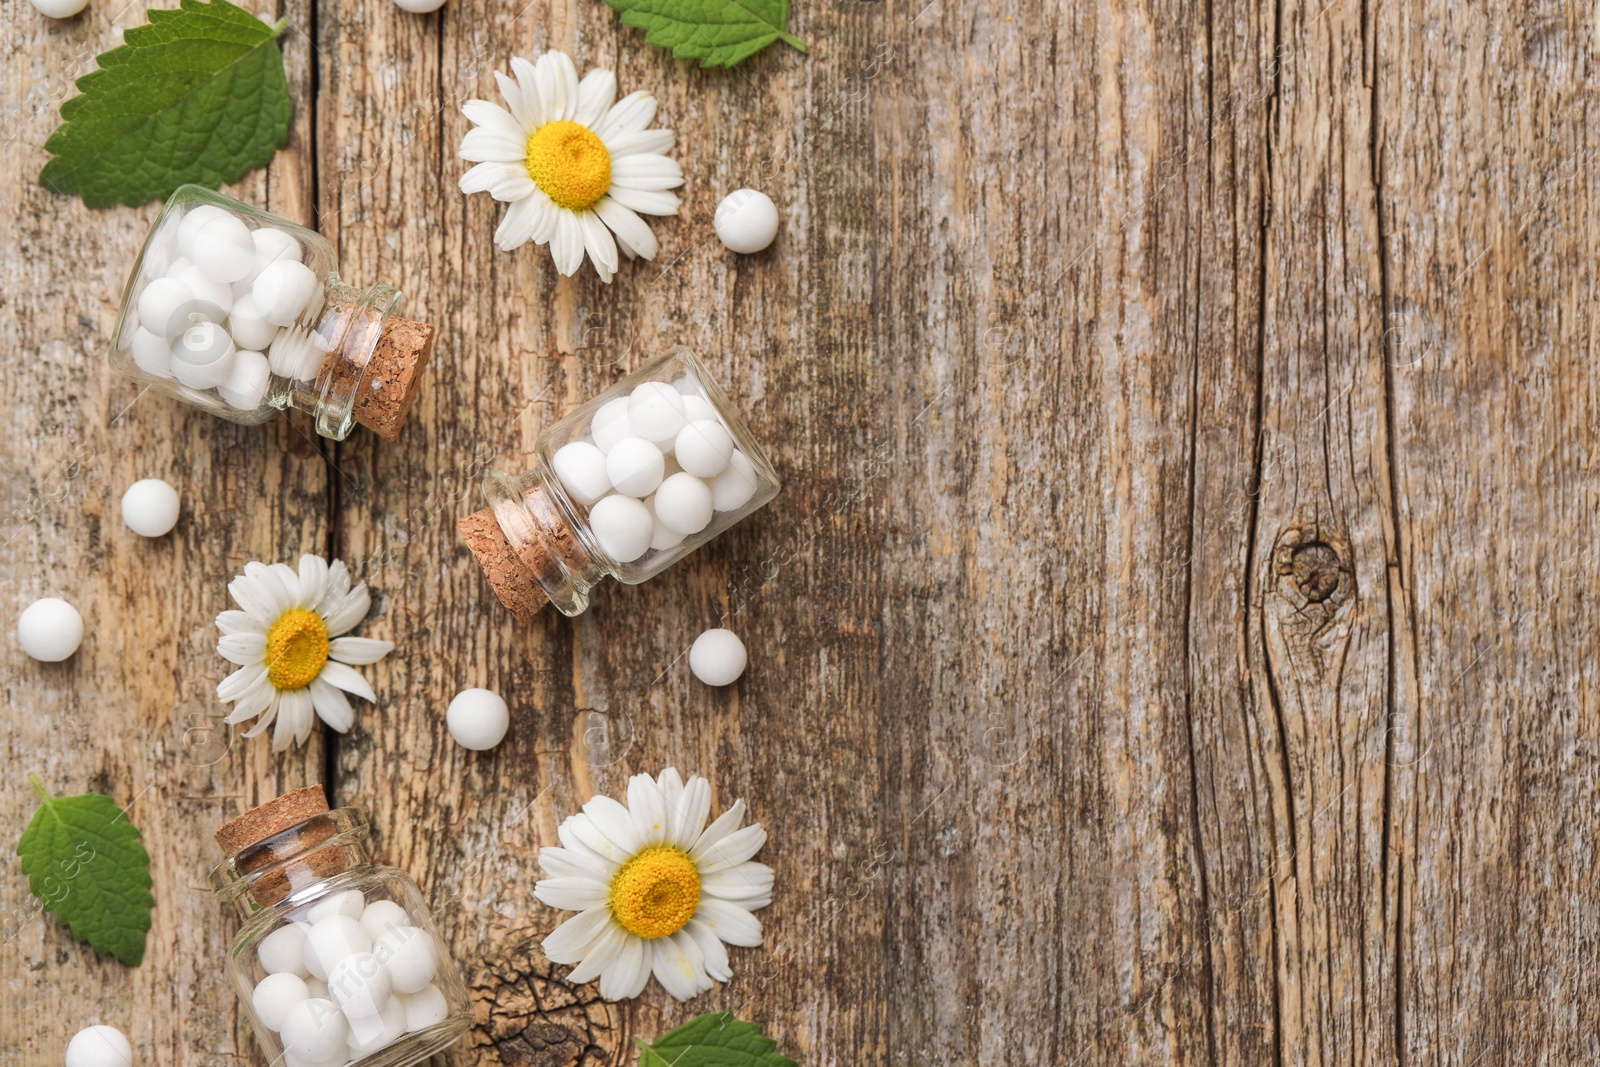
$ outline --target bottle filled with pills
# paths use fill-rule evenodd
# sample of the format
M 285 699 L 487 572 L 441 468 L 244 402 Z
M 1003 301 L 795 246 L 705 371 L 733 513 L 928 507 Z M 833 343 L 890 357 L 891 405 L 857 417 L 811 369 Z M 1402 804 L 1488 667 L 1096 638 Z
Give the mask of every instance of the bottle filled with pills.
M 437 932 L 416 884 L 402 871 L 373 864 L 368 851 L 369 823 L 356 808 L 329 809 L 321 787 L 308 787 L 262 805 L 217 829 L 214 837 L 228 857 L 209 877 L 214 893 L 235 905 L 245 922 L 229 951 L 228 968 L 268 1061 L 288 1067 L 341 1067 L 364 1064 L 398 1067 L 419 1063 L 458 1040 L 472 1025 L 469 995 Z
M 501 600 L 520 621 L 528 621 L 548 601 L 570 617 L 587 609 L 590 589 L 607 574 L 627 584 L 642 583 L 771 501 L 780 489 L 779 479 L 752 434 L 692 351 L 678 346 L 544 429 L 537 440 L 533 470 L 517 478 L 496 470 L 483 482 L 488 507 L 460 521 L 460 533 Z
M 173 193 L 152 230 L 127 282 L 113 335 L 110 360 L 114 369 L 163 393 L 236 422 L 256 425 L 289 408 L 310 412 L 320 435 L 342 441 L 358 423 L 389 439 L 396 438 L 414 400 L 432 346 L 433 326 L 398 317 L 399 291 L 382 283 L 363 290 L 339 279 L 331 245 L 317 233 L 196 185 L 185 185 Z

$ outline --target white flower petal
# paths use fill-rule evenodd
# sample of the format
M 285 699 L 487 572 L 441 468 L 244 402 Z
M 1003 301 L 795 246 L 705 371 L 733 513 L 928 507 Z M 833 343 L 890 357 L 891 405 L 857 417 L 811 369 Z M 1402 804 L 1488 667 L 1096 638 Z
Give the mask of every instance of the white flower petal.
M 488 130 L 482 127 L 474 127 L 465 134 L 458 151 L 459 158 L 472 163 L 491 162 L 516 163 L 525 158 L 525 137 L 510 138 L 501 133 Z
M 486 162 L 475 165 L 458 182 L 462 193 L 487 192 L 497 201 L 515 204 L 530 194 L 536 187 L 522 163 Z
M 694 918 L 705 923 L 717 937 L 728 944 L 744 947 L 758 947 L 762 942 L 762 933 L 760 921 L 746 909 L 736 904 L 711 897 L 702 897 L 697 908 Z
M 728 869 L 708 874 L 702 874 L 701 883 L 702 892 L 716 898 L 736 903 L 748 910 L 753 911 L 771 904 L 774 873 L 767 865 L 754 862 L 745 862 Z
M 612 921 L 608 906 L 600 906 L 579 913 L 560 924 L 542 943 L 542 949 L 553 963 L 568 965 L 579 963 L 583 957 L 600 938 Z
M 528 127 L 506 108 L 492 102 L 479 99 L 470 99 L 461 108 L 462 114 L 474 124 L 475 129 L 482 131 L 487 135 L 520 146 L 524 146 L 529 133 Z
M 331 660 L 324 665 L 319 677 L 323 681 L 342 690 L 360 697 L 370 702 L 376 702 L 376 695 L 364 678 L 350 666 Z
M 629 937 L 624 940 L 622 948 L 617 957 L 600 975 L 600 993 L 604 999 L 614 1001 L 637 997 L 650 977 L 653 950 L 650 944 L 636 937 Z
M 676 805 L 676 810 L 671 813 L 672 827 L 667 843 L 686 852 L 693 848 L 704 828 L 711 804 L 711 793 L 708 781 L 702 777 L 692 775 Z
M 593 797 L 583 807 L 583 812 L 588 815 L 594 826 L 608 839 L 630 856 L 642 849 L 643 843 L 626 808 L 614 799 L 602 795 Z
M 536 214 L 536 204 L 530 196 L 511 204 L 494 235 L 494 243 L 503 251 L 511 251 L 527 242 L 533 233 Z
M 590 128 L 609 110 L 615 100 L 617 89 L 617 79 L 612 71 L 597 68 L 586 74 L 577 86 L 577 105 L 574 112 L 573 121 Z
M 308 740 L 316 720 L 313 700 L 308 689 L 298 690 L 299 697 L 294 704 L 294 714 L 296 721 L 295 740 L 296 744 L 303 744 Z
M 241 666 L 239 670 L 233 672 L 219 684 L 216 691 L 218 699 L 226 703 L 234 702 L 252 690 L 266 679 L 266 667 L 260 662 L 253 664 Z
M 644 846 L 664 843 L 668 839 L 669 815 L 661 789 L 650 774 L 636 774 L 629 779 L 627 790 L 627 809 L 634 828 Z
M 251 728 L 243 733 L 244 738 L 253 738 L 264 732 L 276 719 L 282 704 L 280 692 L 268 688 L 270 696 L 269 705 L 265 713 Z
M 577 110 L 578 80 L 575 65 L 570 56 L 563 51 L 551 50 L 543 54 L 536 62 L 541 97 L 545 105 L 545 121 L 571 120 Z
M 593 130 L 604 142 L 609 135 L 618 135 L 642 131 L 649 126 L 657 111 L 658 103 L 651 93 L 641 90 L 630 94 L 611 107 L 603 119 L 594 125 Z
M 645 153 L 614 160 L 612 166 L 612 186 L 643 190 L 664 190 L 677 188 L 683 184 L 684 178 L 680 164 L 662 155 Z
M 302 706 L 301 701 L 305 694 L 303 690 L 282 691 L 279 695 L 280 705 L 276 724 L 273 731 L 272 746 L 273 751 L 281 751 L 287 749 L 297 739 L 301 726 L 300 714 Z
M 319 677 L 312 680 L 308 688 L 313 708 L 317 716 L 333 730 L 342 734 L 347 732 L 353 724 L 355 712 L 344 693 Z
M 217 642 L 216 652 L 230 662 L 240 666 L 263 662 L 267 645 L 266 635 L 258 631 L 248 631 L 222 635 Z
M 526 126 L 531 132 L 548 121 L 544 104 L 538 89 L 535 65 L 524 58 L 514 56 L 511 60 L 511 67 L 521 91 L 524 104 L 529 120 Z
M 527 199 L 533 211 L 532 240 L 536 243 L 542 245 L 548 244 L 557 231 L 558 217 L 563 211 L 554 204 L 545 193 L 536 189 Z
M 669 216 L 677 214 L 680 203 L 679 198 L 671 192 L 644 190 L 629 188 L 613 183 L 608 193 L 609 197 L 621 205 L 641 214 L 657 216 Z
M 610 871 L 614 873 L 615 868 L 631 856 L 631 852 L 607 837 L 586 813 L 581 812 L 567 818 L 558 828 L 558 837 L 564 847 L 576 852 L 585 852 L 598 862 L 609 865 Z
M 675 935 L 654 940 L 653 949 L 652 973 L 666 991 L 680 1001 L 687 1001 L 710 986 L 702 961 L 702 954 L 691 938 L 678 939 Z
M 319 611 L 326 625 L 330 637 L 340 636 L 352 629 L 364 619 L 370 610 L 370 595 L 364 583 L 350 590 L 341 599 L 330 604 L 325 597 L 323 604 Z
M 325 595 L 329 570 L 328 563 L 323 557 L 311 554 L 305 554 L 299 559 L 298 582 L 299 603 L 309 607 L 317 605 Z
M 617 247 L 610 232 L 596 213 L 586 210 L 577 216 L 581 229 L 584 247 L 601 280 L 609 283 L 618 266 L 618 256 Z
M 650 129 L 623 133 L 612 133 L 601 138 L 612 158 L 613 168 L 620 159 L 639 153 L 665 154 L 675 146 L 675 135 L 673 131 L 664 129 Z
M 633 254 L 647 260 L 653 259 L 658 249 L 658 243 L 648 225 L 633 211 L 608 196 L 598 201 L 593 210 L 616 235 L 619 246 Z
M 717 981 L 726 982 L 733 977 L 726 950 L 721 940 L 707 923 L 692 918 L 683 931 L 691 936 L 702 951 L 705 968 L 709 976 Z
M 512 77 L 500 71 L 494 71 L 494 77 L 509 111 L 524 132 L 530 132 L 540 124 L 538 116 L 518 82 Z
M 621 952 L 625 943 L 632 938 L 620 925 L 609 923 L 598 938 L 590 946 L 579 963 L 567 976 L 567 982 L 581 984 L 591 981 L 609 967 Z
M 250 631 L 259 631 L 259 627 L 247 612 L 231 609 L 221 612 L 216 618 L 216 624 L 220 632 L 224 635 L 228 635 Z
M 581 226 L 576 216 L 571 211 L 560 211 L 557 216 L 557 227 L 555 236 L 551 243 L 552 258 L 559 273 L 565 276 L 572 276 L 583 263 L 584 249 Z
M 274 622 L 282 611 L 282 594 L 270 585 L 264 584 L 258 577 L 249 573 L 234 578 L 229 584 L 228 589 L 232 598 L 248 616 L 256 628 L 264 630 Z
M 570 848 L 554 846 L 544 846 L 539 853 L 539 862 L 542 872 L 549 877 L 586 877 L 595 881 L 598 885 L 607 886 L 616 869 L 616 864 L 598 856 L 586 848 Z
M 348 569 L 342 560 L 335 560 L 330 563 L 327 585 L 327 590 L 321 603 L 314 605 L 307 605 L 326 617 L 332 607 L 343 602 L 351 588 L 351 579 Z
M 360 637 L 345 636 L 333 639 L 330 643 L 330 658 L 337 662 L 353 665 L 365 665 L 376 663 L 391 652 L 395 646 L 389 641 Z
M 241 697 L 235 704 L 233 709 L 224 719 L 225 724 L 232 725 L 252 718 L 271 708 L 276 691 L 264 680 Z
M 536 884 L 534 894 L 537 899 L 548 906 L 564 910 L 579 911 L 607 905 L 609 889 L 606 885 L 588 877 L 557 877 L 539 880 Z
M 742 824 L 746 808 L 742 800 L 736 800 L 732 806 L 703 831 L 691 852 L 691 860 L 703 858 L 704 850 L 737 830 Z
M 269 570 L 283 591 L 286 601 L 284 606 L 285 610 L 305 606 L 299 596 L 299 576 L 295 569 L 284 563 L 274 563 L 269 566 Z
M 694 858 L 703 877 L 731 868 L 748 860 L 760 849 L 767 839 L 767 833 L 760 824 L 753 824 L 731 834 L 717 842 L 695 850 Z

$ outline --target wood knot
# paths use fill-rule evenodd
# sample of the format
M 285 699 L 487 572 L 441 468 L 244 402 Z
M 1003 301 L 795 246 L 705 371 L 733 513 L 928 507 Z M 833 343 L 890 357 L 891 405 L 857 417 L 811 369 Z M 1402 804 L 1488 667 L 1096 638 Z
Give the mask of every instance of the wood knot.
M 1301 607 L 1320 605 L 1329 613 L 1349 599 L 1354 589 L 1354 576 L 1348 539 L 1338 532 L 1313 521 L 1289 525 L 1281 534 L 1274 549 L 1273 560 L 1279 593 Z
M 623 1012 L 600 998 L 596 985 L 573 986 L 560 978 L 535 939 L 529 938 L 492 953 L 472 976 L 471 983 L 477 1024 L 471 1038 L 482 1065 L 500 1064 L 504 1067 L 611 1067 L 627 1060 L 628 1029 Z

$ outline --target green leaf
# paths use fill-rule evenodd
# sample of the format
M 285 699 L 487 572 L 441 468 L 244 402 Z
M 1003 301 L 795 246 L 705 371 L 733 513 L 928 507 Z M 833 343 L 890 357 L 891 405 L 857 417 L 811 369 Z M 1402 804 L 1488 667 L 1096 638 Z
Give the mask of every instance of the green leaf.
M 756 1025 L 736 1019 L 730 1011 L 703 1015 L 672 1030 L 652 1043 L 636 1039 L 641 1055 L 639 1067 L 797 1067 L 796 1062 L 777 1052 L 775 1042 L 763 1036 Z
M 37 777 L 30 774 L 28 779 L 43 801 L 16 846 L 31 890 L 43 903 L 44 909 L 56 915 L 79 940 L 87 941 L 98 953 L 113 955 L 128 965 L 140 964 L 155 902 L 150 892 L 149 855 L 139 841 L 139 833 L 112 798 L 95 794 L 52 799 Z
M 271 26 L 225 0 L 182 0 L 179 10 L 149 10 L 149 25 L 128 29 L 123 44 L 98 56 L 99 69 L 77 80 L 79 94 L 61 105 L 61 123 L 44 146 L 54 156 L 40 172 L 39 183 L 56 192 L 80 194 L 87 205 L 95 208 L 118 202 L 131 206 L 166 197 L 185 182 L 216 188 L 266 164 L 287 140 L 292 112 L 282 56 L 275 39 L 286 22 Z
M 732 66 L 780 39 L 802 52 L 808 51 L 804 42 L 784 30 L 788 12 L 788 0 L 604 0 L 610 7 L 622 13 L 622 24 L 645 29 L 648 43 L 671 49 L 676 57 L 699 59 L 703 67 Z

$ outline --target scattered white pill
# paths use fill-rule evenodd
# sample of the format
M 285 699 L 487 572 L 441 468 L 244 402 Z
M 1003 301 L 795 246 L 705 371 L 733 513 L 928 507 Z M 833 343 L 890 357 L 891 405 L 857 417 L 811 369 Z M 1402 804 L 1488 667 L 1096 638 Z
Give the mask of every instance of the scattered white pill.
M 708 484 L 689 472 L 680 472 L 663 481 L 654 496 L 654 514 L 659 523 L 686 536 L 701 532 L 710 522 L 713 515 L 713 494 Z
M 388 968 L 369 952 L 348 955 L 330 967 L 327 982 L 330 999 L 337 1004 L 348 1018 L 376 1016 L 389 1002 L 392 992 L 391 976 Z
M 82 11 L 87 4 L 87 0 L 32 0 L 34 7 L 44 16 L 55 19 L 63 19 L 73 17 Z
M 251 1002 L 256 1015 L 267 1028 L 275 1032 L 281 1030 L 285 1017 L 299 1003 L 311 997 L 304 978 L 291 973 L 270 973 L 258 984 L 252 993 Z
M 17 624 L 17 635 L 23 651 L 33 659 L 43 662 L 59 662 L 73 655 L 81 644 L 84 632 L 83 616 L 70 604 L 59 598 L 50 597 L 35 601 L 22 612 Z
M 608 452 L 615 444 L 624 439 L 635 436 L 628 414 L 630 397 L 617 397 L 600 407 L 591 421 L 590 434 L 596 446 L 603 452 Z
M 263 226 L 253 231 L 252 236 L 256 257 L 255 269 L 259 271 L 279 260 L 303 261 L 304 252 L 300 243 L 295 237 L 283 230 L 272 226 Z
M 344 914 L 336 914 L 311 924 L 306 934 L 305 947 L 305 966 L 310 974 L 325 981 L 329 979 L 329 969 L 347 956 L 372 951 L 373 942 L 356 919 Z
M 590 525 L 602 550 L 619 564 L 637 560 L 648 551 L 655 524 L 654 518 L 642 502 L 632 497 L 614 494 L 599 501 L 589 510 Z
M 179 516 L 180 500 L 177 490 L 163 479 L 151 478 L 137 481 L 126 490 L 120 501 L 121 513 L 124 524 L 134 533 L 147 538 L 163 537 L 173 529 Z
M 363 895 L 360 890 L 350 889 L 335 893 L 321 900 L 307 910 L 305 918 L 312 924 L 333 916 L 342 915 L 359 920 L 365 911 L 366 903 Z
M 138 298 L 137 307 L 141 328 L 162 337 L 171 338 L 177 337 L 192 324 L 186 312 L 194 296 L 184 284 L 173 278 L 157 278 L 146 285 Z
M 131 1045 L 127 1037 L 117 1028 L 109 1025 L 94 1025 L 79 1031 L 70 1041 L 64 1059 L 64 1067 L 131 1067 L 133 1061 Z
M 264 354 L 254 351 L 237 351 L 235 357 L 233 369 L 228 378 L 217 387 L 218 394 L 234 408 L 246 411 L 253 411 L 262 405 L 270 388 L 271 376 L 269 362 Z
M 377 900 L 366 906 L 360 918 L 361 925 L 375 943 L 385 934 L 394 928 L 410 925 L 409 916 L 404 908 L 396 902 L 387 900 Z
M 307 926 L 300 923 L 290 923 L 279 928 L 262 940 L 257 949 L 258 959 L 263 969 L 270 974 L 281 973 L 290 973 L 305 977 L 308 973 L 304 967 Z
M 406 1032 L 407 1010 L 400 996 L 396 994 L 386 1002 L 380 1012 L 369 1015 L 347 1016 L 349 1021 L 349 1056 L 358 1059 L 372 1054 L 389 1045 Z
M 720 687 L 733 683 L 743 674 L 748 661 L 746 648 L 740 638 L 730 630 L 713 628 L 701 633 L 692 644 L 689 655 L 690 668 L 695 677 L 707 685 Z
M 143 371 L 156 377 L 167 378 L 171 377 L 171 344 L 169 338 L 159 336 L 141 326 L 134 331 L 129 348 L 130 354 L 136 365 Z
M 251 231 L 238 217 L 224 213 L 220 218 L 211 219 L 201 226 L 191 242 L 190 257 L 197 268 L 216 280 L 231 285 L 253 273 L 256 266 L 256 247 Z
M 735 451 L 730 458 L 728 467 L 710 482 L 715 510 L 724 512 L 735 510 L 749 501 L 755 494 L 759 482 L 753 464 L 743 452 Z
M 720 422 L 714 419 L 703 419 L 689 423 L 677 436 L 673 452 L 683 470 L 694 476 L 705 478 L 713 477 L 725 469 L 735 449 L 731 435 Z
M 237 345 L 244 349 L 258 351 L 266 351 L 280 330 L 276 324 L 268 322 L 255 303 L 253 295 L 247 294 L 236 299 L 230 311 L 227 325 Z
M 664 448 L 669 447 L 686 424 L 684 397 L 670 383 L 651 381 L 637 386 L 629 396 L 628 416 L 634 433 Z
M 421 14 L 434 12 L 444 5 L 445 0 L 394 0 L 395 5 L 408 13 Z
M 224 321 L 233 304 L 233 293 L 231 285 L 210 276 L 197 265 L 191 265 L 175 276 L 193 295 L 195 306 L 187 310 L 188 314 L 200 316 L 215 323 Z
M 347 1019 L 330 999 L 309 998 L 292 1007 L 285 1016 L 280 1034 L 285 1051 L 313 1063 L 341 1062 L 348 1038 Z
M 229 212 L 215 205 L 203 204 L 190 210 L 181 217 L 176 234 L 177 246 L 182 255 L 187 257 L 200 230 L 209 223 L 220 218 L 230 217 Z
M 772 200 L 760 191 L 739 188 L 722 199 L 714 213 L 714 229 L 725 246 L 737 253 L 748 254 L 758 252 L 769 246 L 775 238 L 779 224 L 778 212 Z
M 460 692 L 447 707 L 447 727 L 453 739 L 464 748 L 475 751 L 485 751 L 496 747 L 504 738 L 509 728 L 509 711 L 505 700 L 493 691 L 482 688 L 471 688 Z
M 585 441 L 575 441 L 561 447 L 552 457 L 552 466 L 558 478 L 571 496 L 584 507 L 590 506 L 611 490 L 612 485 L 607 474 L 607 456 L 598 446 Z
M 406 1021 L 405 1028 L 407 1032 L 415 1032 L 442 1022 L 449 1016 L 449 1008 L 443 993 L 437 986 L 431 984 L 419 993 L 396 997 L 404 1004 Z
M 437 957 L 432 937 L 422 929 L 412 926 L 402 926 L 391 930 L 376 942 L 372 950 L 374 956 L 389 969 L 393 992 L 408 994 L 420 992 L 431 982 L 437 968 Z
M 662 451 L 657 445 L 641 437 L 630 437 L 616 443 L 605 455 L 605 470 L 609 480 L 619 493 L 641 498 L 653 492 L 664 478 L 664 460 Z
M 172 346 L 172 374 L 182 384 L 198 389 L 210 389 L 225 382 L 233 372 L 236 356 L 236 349 L 228 332 L 214 322 L 204 321 L 193 324 Z
M 278 260 L 265 267 L 256 278 L 252 288 L 252 295 L 259 312 L 270 322 L 280 326 L 289 326 L 295 323 L 312 300 L 318 285 L 316 275 L 302 263 L 292 260 Z

